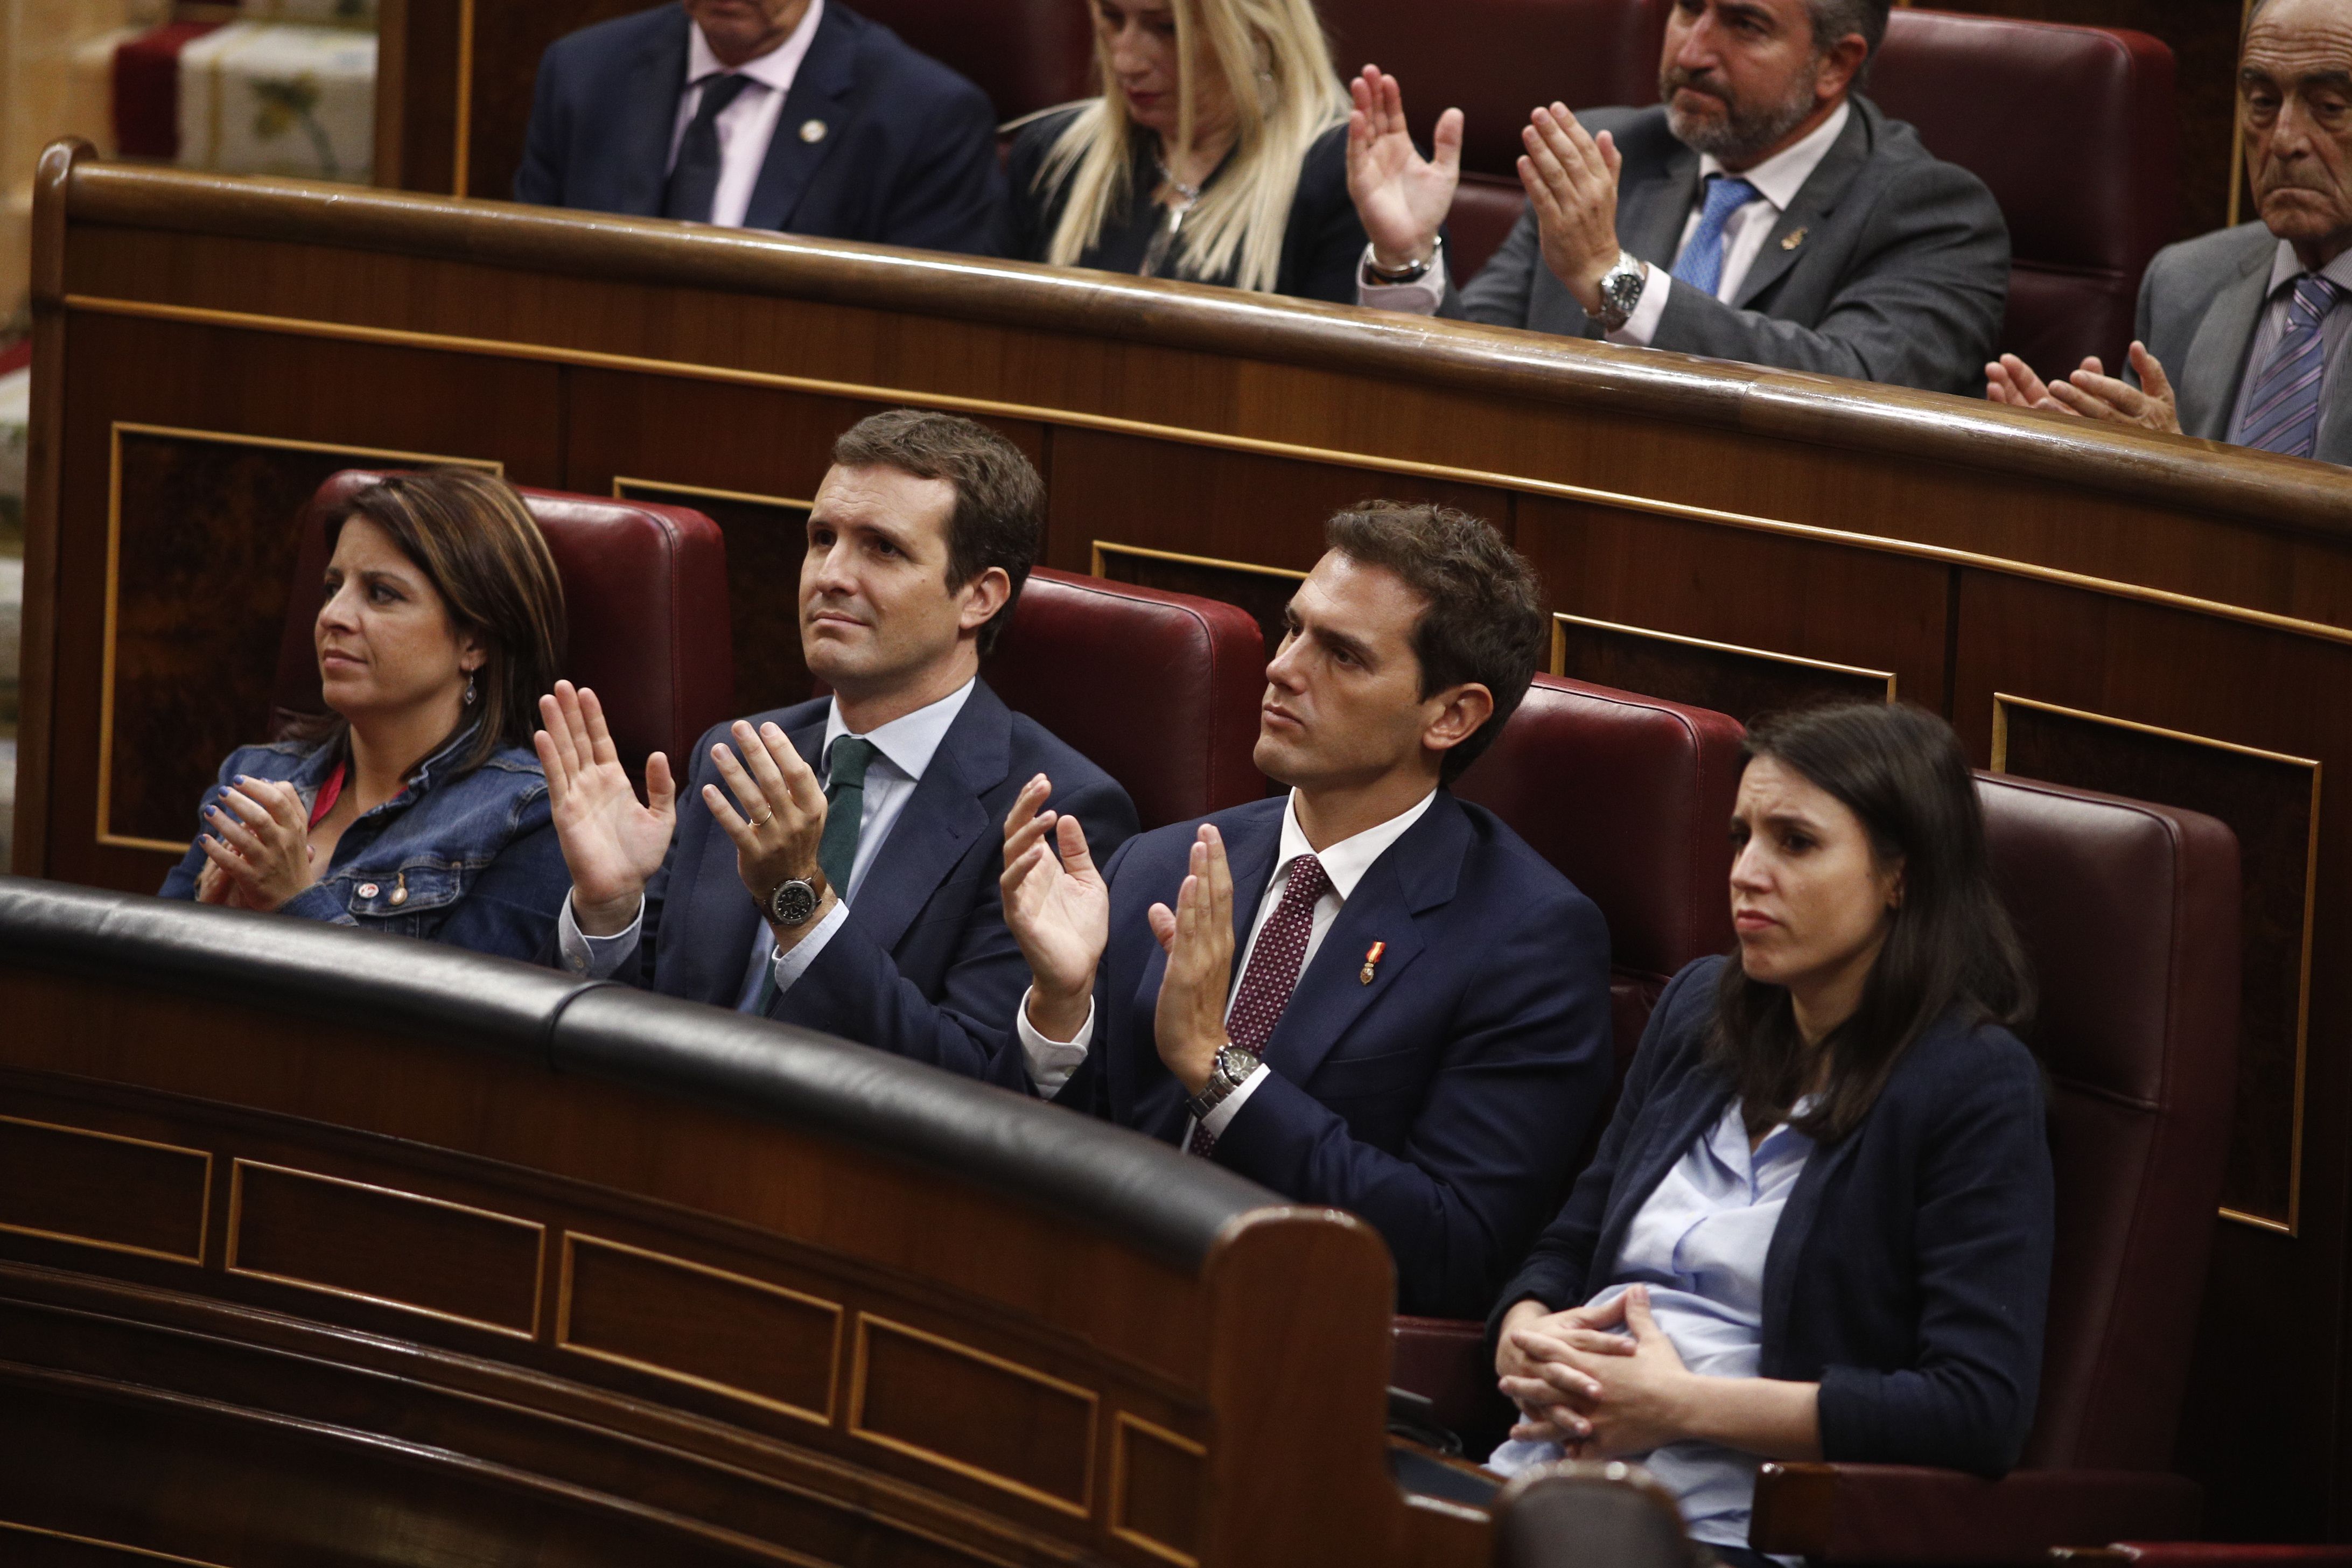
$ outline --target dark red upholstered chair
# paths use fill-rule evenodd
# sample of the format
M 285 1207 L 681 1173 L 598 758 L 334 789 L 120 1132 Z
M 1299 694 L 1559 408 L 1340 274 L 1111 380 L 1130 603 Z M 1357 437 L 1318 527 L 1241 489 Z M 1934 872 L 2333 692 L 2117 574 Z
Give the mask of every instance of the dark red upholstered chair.
M 524 488 L 523 494 L 546 539 L 563 584 L 570 637 L 562 675 L 596 690 L 606 710 L 620 753 L 634 773 L 654 749 L 665 751 L 682 775 L 688 754 L 702 731 L 732 714 L 733 672 L 723 535 L 708 517 L 692 510 Z M 350 469 L 329 478 L 300 521 L 301 544 L 273 696 L 278 720 L 322 711 L 312 632 L 328 554 L 321 522 L 325 510 L 383 474 Z
M 1522 131 L 1534 106 L 1558 100 L 1578 109 L 1656 102 L 1658 65 L 1670 0 L 1453 0 L 1439 20 L 1422 0 L 1323 0 L 1320 8 L 1341 75 L 1353 76 L 1370 62 L 1399 76 L 1414 136 L 1424 145 L 1442 110 L 1458 106 L 1465 114 L 1465 177 L 1449 221 L 1449 268 L 1457 281 L 1466 281 L 1485 263 L 1515 222 L 1524 199 L 1515 174 Z
M 2047 1069 L 2059 1223 L 2039 1415 L 2020 1468 L 1997 1483 L 1949 1471 L 1888 1465 L 1768 1464 L 1759 1478 L 1751 1544 L 1765 1552 L 1802 1554 L 1822 1563 L 2020 1564 L 2044 1562 L 2051 1547 L 2175 1539 L 2194 1533 L 2201 1500 L 2195 1484 L 2168 1472 L 2221 1192 L 2231 1108 L 2239 988 L 2240 870 L 2236 838 L 2222 824 L 2197 814 L 2004 777 L 1979 775 L 1995 868 L 2039 977 L 2042 1001 L 2031 1040 Z
M 1009 706 L 1032 718 L 1100 766 L 1128 790 L 1146 830 L 1263 797 L 1267 785 L 1252 760 L 1266 664 L 1263 633 L 1248 612 L 1222 602 L 1037 567 L 1026 582 L 1013 623 L 982 668 L 985 679 Z
M 857 10 L 889 27 L 912 47 L 938 59 L 972 81 L 992 100 L 1000 122 L 1094 93 L 1094 58 L 1090 7 L 1075 0 L 859 0 Z
M 1612 937 L 1614 1026 L 1620 1079 L 1663 986 L 1685 963 L 1730 948 L 1727 826 L 1737 788 L 1742 728 L 1727 715 L 1541 674 L 1492 749 L 1464 773 L 1455 793 L 1493 810 L 1601 907 Z M 1488 1436 L 1507 1410 L 1496 1394 L 1483 1347 L 1483 1323 L 1400 1317 L 1391 1382 L 1433 1400 L 1439 1423 L 1474 1441 Z
M 2071 371 L 2085 354 L 2098 354 L 2113 371 L 2131 339 L 2139 280 L 2154 252 L 2174 237 L 2178 216 L 2174 58 L 2167 45 L 2143 33 L 1897 8 L 1865 89 L 1891 118 L 1913 123 L 1929 151 L 1979 175 L 1999 200 L 2011 235 L 2013 263 L 2002 344 L 2046 376 Z M 2042 137 L 2018 133 L 2019 117 L 2061 103 L 2067 129 L 2063 157 Z

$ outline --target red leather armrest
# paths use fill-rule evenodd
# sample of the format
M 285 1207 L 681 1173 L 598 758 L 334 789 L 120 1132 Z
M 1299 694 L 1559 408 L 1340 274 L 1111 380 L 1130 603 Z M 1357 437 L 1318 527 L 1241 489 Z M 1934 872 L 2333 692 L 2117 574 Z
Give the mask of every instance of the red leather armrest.
M 2194 1534 L 2201 1509 L 2201 1489 L 2186 1479 L 2160 1472 L 2020 1470 L 1996 1482 L 1957 1471 L 1917 1467 L 1769 1462 L 1759 1471 L 1750 1537 L 1752 1548 L 1771 1554 L 1799 1554 L 1825 1563 L 1993 1564 L 2047 1564 L 2051 1549 L 2135 1539 L 2160 1540 Z
M 2352 1568 L 2352 1545 L 2337 1543 L 2231 1543 L 2192 1542 L 2119 1542 L 2101 1548 L 2058 1548 L 2050 1554 L 2054 1563 L 2076 1564 L 2080 1568 L 2111 1564 L 2116 1568 Z

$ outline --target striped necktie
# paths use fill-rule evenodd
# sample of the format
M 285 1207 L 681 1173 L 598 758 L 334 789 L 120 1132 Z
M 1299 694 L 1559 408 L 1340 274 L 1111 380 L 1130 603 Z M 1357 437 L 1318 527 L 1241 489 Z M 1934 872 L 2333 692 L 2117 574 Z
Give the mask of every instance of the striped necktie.
M 1741 207 L 1759 197 L 1760 192 L 1746 179 L 1717 174 L 1708 177 L 1699 219 L 1673 271 L 1675 280 L 1692 286 L 1712 298 L 1717 293 L 1725 260 L 1725 226 L 1729 217 Z
M 2340 293 L 2339 286 L 2326 278 L 2306 273 L 2295 279 L 2284 331 L 2250 393 L 2240 438 L 2245 447 L 2296 457 L 2310 457 L 2315 447 L 2326 354 L 2322 322 Z

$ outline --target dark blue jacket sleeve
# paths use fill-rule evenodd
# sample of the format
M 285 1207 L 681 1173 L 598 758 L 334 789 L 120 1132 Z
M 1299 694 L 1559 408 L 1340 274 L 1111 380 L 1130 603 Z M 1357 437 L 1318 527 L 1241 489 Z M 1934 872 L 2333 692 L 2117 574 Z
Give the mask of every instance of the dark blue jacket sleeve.
M 2029 1434 L 2037 1398 L 2053 1241 L 2054 1186 L 2040 1071 L 2027 1049 L 2005 1032 L 1980 1031 L 1968 1075 L 1946 1075 L 1934 1121 L 1920 1139 L 1913 1245 L 1919 1306 L 1918 1350 L 1912 1365 L 1890 1372 L 1832 1363 L 1822 1377 L 1818 1409 L 1823 1457 L 1831 1461 L 1931 1465 L 1999 1475 L 2015 1465 Z
M 1052 1103 L 1104 1120 L 1114 1120 L 1109 1082 L 1105 1064 L 1109 1053 L 1107 1044 L 1110 1014 L 1110 990 L 1107 952 L 1097 958 L 1093 1001 L 1093 1026 L 1088 1053 L 1054 1098 Z M 1097 851 L 1090 834 L 1088 847 L 1106 889 L 1115 887 L 1127 853 L 1140 838 L 1132 838 L 1106 858 Z M 1017 1011 L 1023 1000 L 1018 995 L 1005 1016 L 1014 1026 L 1017 1043 Z M 1024 972 L 1024 995 L 1029 981 Z
M 1260 1084 L 1218 1139 L 1217 1162 L 1280 1193 L 1347 1208 L 1378 1227 L 1397 1260 L 1400 1310 L 1473 1319 L 1482 1313 L 1552 1199 L 1607 1093 L 1612 1060 L 1608 934 L 1595 905 L 1565 890 L 1492 937 L 1464 989 L 1460 1011 L 1400 1157 L 1354 1139 L 1345 1120 L 1302 1087 L 1274 1074 Z
M 563 60 L 561 39 L 542 58 L 537 77 L 522 160 L 514 177 L 513 196 L 517 202 L 544 205 L 563 205 L 565 156 L 569 139 L 568 109 L 564 100 Z
M 770 1016 L 870 1046 L 1018 1092 L 1031 1092 L 1014 1018 L 1029 982 L 1029 969 L 1003 919 L 997 876 L 1003 865 L 999 855 L 982 858 L 982 870 L 932 900 L 962 904 L 929 918 L 960 918 L 962 929 L 940 996 L 935 1000 L 899 972 L 894 958 L 851 921 L 836 930 L 804 973 L 772 1003 Z M 1106 779 L 1081 786 L 1050 803 L 1055 810 L 1079 817 L 1089 846 L 1111 854 L 1136 831 L 1135 811 L 1123 790 Z

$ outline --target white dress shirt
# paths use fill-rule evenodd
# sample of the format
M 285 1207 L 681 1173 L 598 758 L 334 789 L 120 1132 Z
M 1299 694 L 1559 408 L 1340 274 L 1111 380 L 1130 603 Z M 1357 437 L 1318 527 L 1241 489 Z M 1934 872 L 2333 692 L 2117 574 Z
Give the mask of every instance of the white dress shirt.
M 863 737 L 878 750 L 865 775 L 859 839 L 849 879 L 834 908 L 791 951 L 779 954 L 766 920 L 757 921 L 735 1007 L 747 1012 L 756 1005 L 764 975 L 772 966 L 778 994 L 787 990 L 803 974 L 847 918 L 847 911 L 944 737 L 971 695 L 974 684 L 969 680 L 950 696 L 880 726 Z M 626 930 L 612 937 L 591 937 L 580 930 L 569 895 L 559 920 L 559 944 L 567 970 L 599 979 L 614 975 L 635 952 L 641 936 L 643 907 Z M 825 731 L 818 755 L 820 783 L 828 781 L 833 743 L 848 732 L 835 699 L 829 706 Z
M 1259 935 L 1278 907 L 1294 861 L 1300 856 L 1317 854 L 1328 885 L 1312 910 L 1310 931 L 1299 968 L 1302 979 L 1341 908 L 1368 870 L 1429 808 L 1434 791 L 1399 815 L 1317 852 L 1310 846 L 1297 816 L 1297 795 L 1294 789 L 1286 805 L 1275 869 L 1258 905 L 1249 936 L 1236 964 L 1228 1000 L 1228 1015 Z M 1087 1017 L 1069 1042 L 1050 1041 L 1030 1022 L 1025 992 L 1016 1024 L 1030 1077 L 1041 1095 L 1051 1098 L 1085 1060 L 1095 1020 L 1090 1001 Z M 1269 1071 L 1262 1063 L 1199 1123 L 1213 1136 L 1222 1133 Z
M 721 226 L 741 226 L 787 97 L 821 21 L 824 0 L 811 0 L 802 21 L 779 47 L 739 68 L 752 81 L 714 121 L 721 153 L 721 170 L 709 222 Z M 717 59 L 698 26 L 690 24 L 686 87 L 678 104 L 665 174 L 675 168 L 685 132 L 699 108 L 706 77 L 735 71 Z
M 2289 241 L 2279 241 L 2266 292 L 2268 303 L 2261 317 L 2241 378 L 2227 437 L 2230 442 L 2242 445 L 2251 394 L 2284 332 L 2294 290 L 2286 286 L 2307 271 Z M 2336 362 L 2347 336 L 2352 334 L 2352 310 L 2341 296 L 2322 320 L 2323 361 L 2321 406 L 2325 410 L 2326 383 L 2335 374 Z M 2352 251 L 2346 251 L 2318 273 L 2352 295 Z M 2183 366 L 2164 367 L 2176 381 Z M 2110 367 L 2110 374 L 2124 375 L 2123 367 Z
M 1780 217 L 1833 145 L 1851 117 L 1851 102 L 1842 102 L 1812 132 L 1741 174 L 1761 194 L 1729 215 L 1723 230 L 1725 257 L 1715 297 L 1726 303 L 1733 301 Z M 1447 283 L 1443 250 L 1428 274 L 1408 284 L 1380 285 L 1359 268 L 1358 301 L 1369 307 L 1433 315 L 1442 305 Z M 1611 342 L 1647 347 L 1654 338 L 1674 284 L 1670 271 L 1644 262 L 1645 280 L 1640 300 L 1623 326 L 1606 334 Z M 1712 154 L 1702 154 L 1699 165 L 1701 201 L 1695 201 L 1676 245 L 1676 263 L 1700 221 L 1706 179 L 1710 174 L 1728 173 Z

